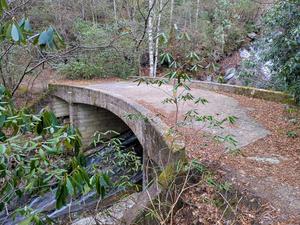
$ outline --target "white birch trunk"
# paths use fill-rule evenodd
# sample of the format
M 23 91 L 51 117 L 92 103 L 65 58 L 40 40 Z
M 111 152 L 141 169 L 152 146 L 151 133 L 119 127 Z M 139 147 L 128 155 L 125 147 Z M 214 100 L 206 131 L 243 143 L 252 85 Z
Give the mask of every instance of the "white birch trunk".
M 153 6 L 154 2 L 153 0 L 149 0 L 149 7 L 150 13 L 149 11 L 148 26 L 148 37 L 149 59 L 149 75 L 150 77 L 154 77 L 154 50 L 153 33 L 153 11 L 154 7 Z
M 170 15 L 170 27 L 172 30 L 173 22 L 173 18 L 174 4 L 174 0 L 171 0 Z
M 153 72 L 155 77 L 156 77 L 157 71 L 158 60 L 159 46 L 159 37 L 158 37 L 160 34 L 160 29 L 161 19 L 163 7 L 163 0 L 159 0 L 159 10 L 157 22 L 157 32 L 156 37 L 155 48 L 154 65 L 154 70 Z
M 198 20 L 199 14 L 200 0 L 197 0 L 196 13 L 196 19 L 195 26 L 197 29 L 198 25 Z
M 116 0 L 113 0 L 113 6 L 114 14 L 115 22 L 117 25 L 118 20 L 117 15 L 117 11 Z
M 82 2 L 81 7 L 82 19 L 85 20 L 85 7 L 84 2 Z

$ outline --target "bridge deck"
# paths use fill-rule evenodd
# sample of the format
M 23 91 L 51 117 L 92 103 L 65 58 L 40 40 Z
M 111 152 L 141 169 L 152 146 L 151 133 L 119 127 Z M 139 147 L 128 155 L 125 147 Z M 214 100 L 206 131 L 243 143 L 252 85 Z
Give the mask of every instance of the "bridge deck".
M 293 148 L 299 148 L 299 138 L 292 140 L 286 139 L 286 135 L 277 131 L 284 128 L 287 125 L 282 123 L 282 114 L 284 107 L 282 104 L 272 103 L 262 100 L 252 99 L 246 97 L 230 96 L 200 89 L 193 88 L 190 93 L 195 97 L 201 97 L 207 99 L 209 103 L 205 105 L 195 105 L 191 103 L 185 103 L 180 106 L 179 114 L 181 119 L 186 111 L 193 109 L 197 109 L 200 115 L 212 115 L 220 119 L 229 116 L 236 116 L 238 119 L 234 125 L 227 125 L 222 129 L 212 129 L 200 123 L 194 123 L 183 129 L 185 133 L 189 156 L 207 162 L 211 165 L 217 163 L 227 176 L 231 181 L 244 189 L 245 188 L 256 195 L 264 198 L 273 203 L 275 206 L 283 211 L 295 216 L 300 215 L 300 204 L 299 159 L 299 155 L 293 153 Z M 165 104 L 161 102 L 171 93 L 171 86 L 165 85 L 160 88 L 149 86 L 143 84 L 138 87 L 136 83 L 120 81 L 122 82 L 101 82 L 71 83 L 70 85 L 101 92 L 110 93 L 121 98 L 129 99 L 143 106 L 152 111 L 169 125 L 173 124 L 175 116 L 175 107 L 171 104 Z M 238 146 L 240 150 L 238 155 L 234 155 L 226 152 L 226 148 L 222 145 L 217 144 L 212 141 L 211 136 L 206 134 L 221 135 L 233 135 L 238 142 Z M 274 110 L 275 118 L 271 114 L 265 113 Z M 264 123 L 264 120 L 269 120 L 271 123 Z M 282 144 L 287 146 L 277 147 Z M 287 152 L 281 151 L 282 147 Z
M 200 115 L 212 115 L 219 119 L 229 116 L 234 116 L 238 117 L 237 123 L 232 126 L 225 126 L 224 129 L 213 129 L 206 126 L 202 123 L 193 124 L 193 129 L 202 129 L 208 132 L 212 132 L 219 135 L 233 135 L 238 142 L 239 147 L 245 146 L 265 136 L 269 133 L 264 127 L 247 115 L 247 109 L 239 105 L 238 101 L 231 97 L 209 91 L 198 89 L 192 89 L 190 93 L 196 98 L 201 97 L 207 99 L 209 103 L 205 105 L 200 104 L 196 105 L 190 102 L 186 102 L 180 105 L 179 112 L 180 119 L 183 119 L 185 113 L 190 110 L 197 109 Z M 137 83 L 125 82 L 119 82 L 115 83 L 106 83 L 85 85 L 86 88 L 96 90 L 110 92 L 123 98 L 128 98 L 135 101 L 156 113 L 159 113 L 161 118 L 171 124 L 175 119 L 175 108 L 174 104 L 163 103 L 163 100 L 169 97 L 168 95 L 172 95 L 171 86 L 165 85 L 159 88 L 144 84 L 137 86 Z

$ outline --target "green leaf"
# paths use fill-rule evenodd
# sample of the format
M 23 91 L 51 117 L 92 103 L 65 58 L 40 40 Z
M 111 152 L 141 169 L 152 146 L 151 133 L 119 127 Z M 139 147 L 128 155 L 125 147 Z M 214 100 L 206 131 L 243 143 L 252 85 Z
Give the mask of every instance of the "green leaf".
M 0 4 L 1 2 L 1 8 L 4 9 L 8 9 L 8 5 L 6 0 L 1 0 Z
M 110 177 L 109 178 L 108 174 L 104 173 L 103 175 L 102 173 L 102 177 L 106 184 L 109 185 L 111 184 Z
M 18 24 L 21 29 L 23 25 L 24 27 L 25 22 L 25 18 L 22 18 L 21 21 L 20 20 Z
M 7 139 L 5 134 L 3 134 L 5 133 L 0 130 L 0 141 L 2 141 L 2 142 L 6 140 Z
M 65 43 L 63 39 L 60 35 L 55 29 L 54 31 L 54 35 L 53 42 L 54 44 L 57 49 L 61 48 L 65 48 Z
M 95 178 L 96 190 L 98 195 L 101 195 L 101 189 L 100 176 L 98 173 Z
M 46 45 L 48 42 L 48 35 L 47 31 L 43 31 L 39 36 L 38 43 L 40 45 Z
M 22 225 L 30 225 L 32 221 L 32 216 L 31 216 L 27 218 L 26 219 L 19 223 L 17 224 Z
M 53 43 L 54 37 L 54 29 L 51 27 L 49 27 L 48 30 L 42 32 L 39 37 L 39 45 L 44 46 L 48 46 L 50 48 L 54 48 L 54 41 Z
M 43 121 L 40 121 L 40 122 L 36 124 L 35 130 L 38 135 L 42 134 L 43 130 Z
M 3 210 L 5 206 L 4 202 L 0 202 L 0 211 L 2 211 Z
M 5 35 L 7 39 L 10 39 L 11 37 L 12 24 L 10 23 L 8 23 L 6 28 L 5 31 L 6 35 Z
M 54 48 L 54 44 L 53 40 L 54 34 L 54 29 L 51 27 L 49 27 L 47 31 L 48 39 L 47 46 L 50 48 Z
M 39 152 L 39 154 L 42 159 L 45 160 L 46 158 L 45 153 L 40 147 Z
M 20 41 L 20 34 L 18 29 L 16 25 L 14 24 L 12 24 L 11 35 L 12 39 L 16 42 Z
M 27 18 L 24 23 L 24 30 L 30 32 L 28 31 L 32 31 L 32 29 L 29 19 Z
M 6 146 L 3 144 L 1 144 L 0 147 L 0 154 L 5 154 L 6 150 Z
M 54 127 L 58 125 L 58 121 L 56 117 L 53 112 L 51 112 L 45 111 L 42 116 L 42 117 L 44 128 L 49 127 Z
M 70 179 L 67 177 L 66 180 L 66 184 L 69 195 L 74 195 L 74 188 Z
M 91 187 L 90 182 L 90 180 L 88 174 L 84 169 L 81 168 L 79 169 L 80 175 L 84 181 L 85 181 L 87 185 Z
M 0 117 L 0 128 L 2 128 L 5 122 L 6 118 L 6 116 L 2 115 Z
M 67 180 L 63 179 L 58 186 L 56 193 L 56 208 L 58 209 L 65 205 L 66 203 L 66 202 L 68 195 L 68 191 L 66 185 L 66 181 Z

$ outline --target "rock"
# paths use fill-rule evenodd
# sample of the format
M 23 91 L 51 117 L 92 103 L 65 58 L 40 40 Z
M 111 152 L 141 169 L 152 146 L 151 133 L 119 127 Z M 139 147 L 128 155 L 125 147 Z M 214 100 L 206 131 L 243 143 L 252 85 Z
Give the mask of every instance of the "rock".
M 251 55 L 251 53 L 246 49 L 241 49 L 240 52 L 240 57 L 244 59 L 249 59 Z
M 214 81 L 213 80 L 211 75 L 208 75 L 207 77 L 207 81 L 210 82 Z
M 109 225 L 109 224 L 113 225 L 114 224 L 121 224 L 121 219 L 126 211 L 128 209 L 132 207 L 136 204 L 137 198 L 138 193 L 135 193 L 120 201 L 109 208 L 93 216 L 88 217 L 80 219 L 72 224 L 75 225 L 90 225 L 105 224 Z
M 253 40 L 256 38 L 257 34 L 253 32 L 246 35 L 248 36 L 248 37 Z
M 227 84 L 234 85 L 242 85 L 241 81 L 238 78 L 238 73 L 236 68 L 232 67 L 232 68 L 227 69 L 225 73 L 224 80 Z
M 279 164 L 281 161 L 276 157 L 247 157 L 247 159 L 253 160 L 259 162 L 273 164 Z
M 263 79 L 267 81 L 269 81 L 271 79 L 272 75 L 272 73 L 270 67 L 273 65 L 271 61 L 266 61 L 268 62 L 264 63 L 260 69 L 261 74 L 263 75 Z
M 235 68 L 231 67 L 233 68 L 230 68 L 226 70 L 224 78 L 225 82 L 227 82 L 232 79 L 236 76 L 236 72 L 237 72 Z

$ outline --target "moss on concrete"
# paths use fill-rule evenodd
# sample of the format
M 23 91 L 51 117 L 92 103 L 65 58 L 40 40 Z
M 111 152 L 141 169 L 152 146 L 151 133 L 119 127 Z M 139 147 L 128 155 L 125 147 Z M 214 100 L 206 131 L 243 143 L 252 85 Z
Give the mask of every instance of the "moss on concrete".
M 251 87 L 223 84 L 207 82 L 199 81 L 191 81 L 191 86 L 195 88 L 201 88 L 209 90 L 224 92 L 236 94 L 265 100 L 270 101 L 293 105 L 296 104 L 296 103 L 293 97 L 283 92 L 268 90 L 255 88 Z

